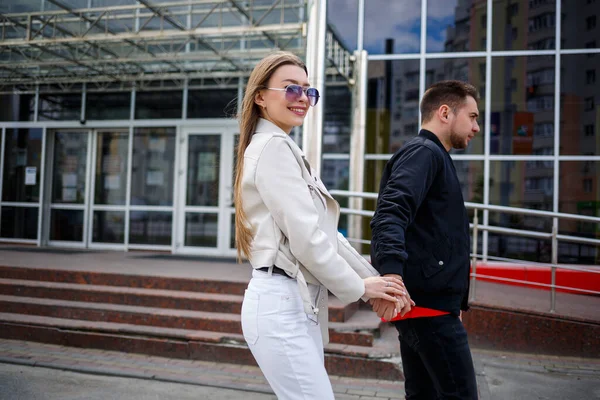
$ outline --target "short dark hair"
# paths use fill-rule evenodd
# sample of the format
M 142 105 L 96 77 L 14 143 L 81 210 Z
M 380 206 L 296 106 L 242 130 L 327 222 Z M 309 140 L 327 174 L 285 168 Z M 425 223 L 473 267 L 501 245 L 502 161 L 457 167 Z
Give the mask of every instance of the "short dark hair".
M 421 101 L 420 108 L 422 119 L 422 123 L 428 122 L 432 118 L 435 111 L 441 106 L 446 104 L 455 112 L 463 106 L 468 96 L 473 97 L 476 101 L 480 99 L 476 88 L 472 85 L 463 81 L 453 80 L 444 80 L 436 83 L 430 86 L 426 91 Z

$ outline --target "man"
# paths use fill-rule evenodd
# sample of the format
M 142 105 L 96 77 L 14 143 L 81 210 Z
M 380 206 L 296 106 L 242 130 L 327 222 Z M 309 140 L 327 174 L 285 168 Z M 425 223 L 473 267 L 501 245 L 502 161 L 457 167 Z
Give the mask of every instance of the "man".
M 451 158 L 448 153 L 452 148 L 464 149 L 479 130 L 478 121 L 477 91 L 472 85 L 458 81 L 444 81 L 432 85 L 425 93 L 421 102 L 422 128 L 418 136 L 408 142 L 392 156 L 383 173 L 376 211 L 371 223 L 372 233 L 372 262 L 382 275 L 395 275 L 401 277 L 416 306 L 408 312 L 403 308 L 394 323 L 399 333 L 407 399 L 477 399 L 476 379 L 466 333 L 461 321 L 461 310 L 466 310 L 469 286 L 469 225 L 460 184 Z M 373 309 L 387 320 L 394 312 L 392 304 L 374 300 Z

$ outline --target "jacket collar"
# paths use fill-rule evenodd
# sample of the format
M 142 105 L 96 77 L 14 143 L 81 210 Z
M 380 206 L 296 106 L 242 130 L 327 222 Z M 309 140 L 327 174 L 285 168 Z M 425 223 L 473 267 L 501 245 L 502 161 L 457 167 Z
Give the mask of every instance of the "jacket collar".
M 305 156 L 302 150 L 298 146 L 295 141 L 291 137 L 291 136 L 284 131 L 275 124 L 263 118 L 259 118 L 256 127 L 255 134 L 260 134 L 264 133 L 271 134 L 277 133 L 285 136 L 286 140 L 290 142 L 292 147 L 300 154 L 303 159 Z
M 419 133 L 419 135 L 424 137 L 432 141 L 440 147 L 445 153 L 449 153 L 448 152 L 443 145 L 439 139 L 434 133 L 430 131 L 425 129 L 421 129 Z
M 287 133 L 285 132 L 275 124 L 263 118 L 259 118 L 257 124 L 255 133 L 281 133 L 286 135 L 287 137 Z

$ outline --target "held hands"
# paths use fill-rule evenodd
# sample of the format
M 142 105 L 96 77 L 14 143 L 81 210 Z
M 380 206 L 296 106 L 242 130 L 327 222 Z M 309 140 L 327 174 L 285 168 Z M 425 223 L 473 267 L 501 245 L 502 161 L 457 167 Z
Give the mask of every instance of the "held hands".
M 397 297 L 405 296 L 407 294 L 402 280 L 395 276 L 386 276 L 372 277 L 363 279 L 365 287 L 365 296 L 371 299 L 382 299 L 396 304 Z
M 410 311 L 415 304 L 404 287 L 404 295 L 396 296 L 395 301 L 390 301 L 380 298 L 369 299 L 373 309 L 379 317 L 387 321 L 389 321 L 399 313 L 403 316 Z M 397 279 L 401 280 L 400 275 L 386 275 L 386 277 L 394 277 Z

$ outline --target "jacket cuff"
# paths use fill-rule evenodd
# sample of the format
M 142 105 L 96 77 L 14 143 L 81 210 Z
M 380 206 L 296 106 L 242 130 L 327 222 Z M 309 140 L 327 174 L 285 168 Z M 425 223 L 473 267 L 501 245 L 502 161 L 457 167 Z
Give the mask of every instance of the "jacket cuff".
M 382 276 L 386 274 L 395 274 L 399 275 L 403 277 L 404 262 L 399 258 L 393 256 L 383 257 L 380 261 L 379 259 L 377 264 L 379 268 L 379 272 Z

